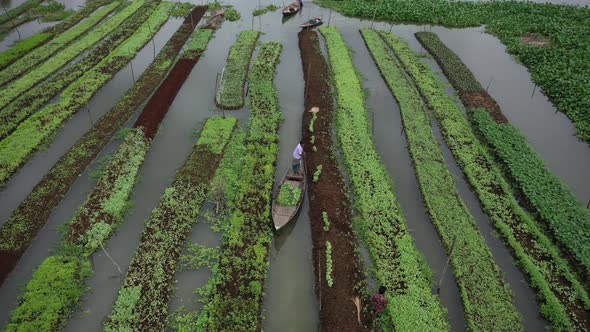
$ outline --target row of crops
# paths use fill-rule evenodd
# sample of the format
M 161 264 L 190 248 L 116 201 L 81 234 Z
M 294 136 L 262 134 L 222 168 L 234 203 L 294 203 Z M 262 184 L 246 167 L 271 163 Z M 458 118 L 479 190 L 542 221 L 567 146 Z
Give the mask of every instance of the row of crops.
M 78 307 L 93 275 L 93 258 L 99 251 L 111 259 L 106 247 L 110 238 L 126 221 L 140 173 L 163 120 L 214 35 L 212 30 L 195 28 L 209 8 L 139 0 L 131 2 L 97 0 L 22 47 L 20 43 L 0 56 L 8 65 L 0 69 L 0 182 L 2 186 L 120 71 L 128 65 L 174 15 L 187 15 L 166 44 L 124 96 L 102 117 L 52 167 L 0 229 L 1 282 L 12 271 L 78 178 L 109 143 L 118 139 L 115 150 L 99 169 L 97 181 L 69 220 L 61 220 L 60 245 L 45 258 L 26 283 L 6 330 L 11 331 L 53 331 L 61 328 Z M 441 144 L 447 145 L 493 226 L 536 293 L 541 313 L 554 331 L 588 331 L 590 322 L 588 227 L 590 215 L 558 177 L 553 174 L 458 57 L 434 33 L 420 32 L 415 35 L 432 55 L 461 98 L 449 95 L 436 72 L 395 33 L 363 28 L 359 32 L 383 80 L 399 106 L 409 152 L 425 207 L 448 255 L 464 309 L 467 330 L 520 331 L 526 326 L 508 284 L 461 193 L 446 161 Z M 204 122 L 192 149 L 147 218 L 129 266 L 122 268 L 113 260 L 123 279 L 102 328 L 108 331 L 178 330 L 183 331 L 261 331 L 264 292 L 269 263 L 271 201 L 279 149 L 279 130 L 282 117 L 274 75 L 284 47 L 276 41 L 257 42 L 262 33 L 248 29 L 236 35 L 213 98 L 221 109 L 241 109 L 248 98 L 249 120 L 241 126 L 236 117 L 212 116 Z M 320 113 L 305 112 L 302 120 L 311 196 L 310 215 L 322 330 L 369 330 L 378 324 L 383 331 L 451 330 L 446 308 L 433 287 L 432 272 L 417 247 L 396 193 L 395 185 L 373 141 L 363 81 L 353 62 L 355 56 L 336 26 L 298 34 L 305 87 L 304 110 L 320 107 Z M 212 270 L 205 287 L 195 290 L 194 296 L 204 307 L 169 311 L 178 271 L 185 265 Z M 371 263 L 370 278 L 387 287 L 388 306 L 381 315 L 370 316 L 369 288 L 358 245 L 367 249 Z M 212 229 L 222 233 L 219 248 L 195 245 L 182 255 L 199 215 L 212 220 Z M 357 15 L 375 7 L 371 3 L 342 1 L 326 3 Z M 396 16 L 421 14 L 419 1 L 410 8 L 399 7 Z M 138 109 L 140 113 L 130 128 L 122 129 Z M 382 15 L 392 14 L 391 3 L 385 2 Z M 441 128 L 442 140 L 436 138 L 432 126 Z M 502 5 L 491 4 L 484 8 L 501 11 Z M 444 5 L 429 16 L 447 13 Z M 209 202 L 216 212 L 203 212 Z M 458 5 L 466 11 L 479 5 Z M 475 18 L 458 24 L 476 24 Z M 495 22 L 489 30 L 506 24 Z M 257 46 L 257 58 L 249 64 Z M 468 110 L 462 113 L 461 100 Z

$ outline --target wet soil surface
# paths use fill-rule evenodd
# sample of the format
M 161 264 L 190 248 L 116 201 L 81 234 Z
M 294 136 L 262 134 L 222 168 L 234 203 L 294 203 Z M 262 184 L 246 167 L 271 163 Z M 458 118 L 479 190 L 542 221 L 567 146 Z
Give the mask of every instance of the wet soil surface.
M 468 109 L 484 108 L 494 119 L 498 123 L 506 123 L 509 121 L 507 119 L 501 111 L 498 105 L 494 99 L 486 92 L 482 91 L 483 92 L 467 92 L 461 93 L 460 97 L 463 101 Z
M 334 111 L 330 80 L 330 70 L 321 52 L 317 33 L 313 31 L 301 31 L 299 35 L 299 43 L 305 78 L 305 112 L 303 116 L 304 144 L 308 181 L 310 189 L 310 220 L 314 250 L 313 256 L 316 273 L 316 292 L 320 305 L 320 325 L 322 331 L 368 331 L 371 325 L 371 317 L 363 312 L 361 323 L 357 319 L 357 310 L 352 301 L 356 297 L 361 298 L 365 304 L 369 302 L 362 292 L 365 282 L 361 264 L 357 254 L 356 241 L 352 228 L 352 212 L 349 206 L 349 198 L 343 178 L 333 151 L 331 133 Z M 326 282 L 325 253 L 326 240 L 332 244 L 333 277 L 334 285 L 330 288 Z M 322 172 L 318 182 L 312 182 L 313 172 L 322 164 Z M 311 132 L 310 128 L 313 115 L 309 110 L 313 107 L 320 107 Z M 330 223 L 327 232 L 324 228 L 323 218 L 325 212 Z M 309 143 L 313 135 L 314 143 Z M 318 151 L 312 150 L 314 145 Z M 304 70 L 311 67 L 314 70 Z

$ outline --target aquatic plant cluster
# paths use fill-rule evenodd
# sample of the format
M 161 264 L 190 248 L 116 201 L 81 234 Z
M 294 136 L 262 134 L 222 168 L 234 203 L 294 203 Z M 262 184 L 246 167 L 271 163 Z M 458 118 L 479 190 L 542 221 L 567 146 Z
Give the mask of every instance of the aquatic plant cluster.
M 216 99 L 217 104 L 222 108 L 227 109 L 237 109 L 243 106 L 245 97 L 244 90 L 244 86 L 249 68 L 250 60 L 260 34 L 258 31 L 246 30 L 240 33 L 237 40 L 230 49 L 227 60 L 227 64 L 222 74 Z
M 242 158 L 241 175 L 235 187 L 237 200 L 236 206 L 230 218 L 231 229 L 224 233 L 222 251 L 212 284 L 211 298 L 202 311 L 200 320 L 203 331 L 213 331 L 236 330 L 241 331 L 258 330 L 261 322 L 261 302 L 268 264 L 268 249 L 272 236 L 268 223 L 270 219 L 270 206 L 278 148 L 278 128 L 282 116 L 279 109 L 278 96 L 274 83 L 275 68 L 278 62 L 282 49 L 282 44 L 275 42 L 267 42 L 262 44 L 258 55 L 249 74 L 251 111 L 248 132 L 245 140 L 246 150 Z
M 576 125 L 577 135 L 583 140 L 590 142 L 590 106 L 590 83 L 587 79 L 587 74 L 590 70 L 590 41 L 587 37 L 590 33 L 590 8 L 518 1 L 479 1 L 385 0 L 381 1 L 365 0 L 320 0 L 320 4 L 334 8 L 347 15 L 397 22 L 408 22 L 420 24 L 433 24 L 454 27 L 465 27 L 485 25 L 487 31 L 497 36 L 507 47 L 508 51 L 529 68 L 533 79 L 560 110 L 570 117 Z M 548 44 L 544 46 L 525 44 L 520 38 L 529 34 L 539 34 L 547 39 Z
M 321 27 L 320 31 L 324 37 L 328 51 L 329 60 L 333 74 L 338 106 L 336 115 L 337 135 L 341 143 L 344 161 L 351 179 L 356 206 L 360 214 L 355 223 L 375 265 L 375 275 L 378 282 L 391 290 L 388 294 L 389 304 L 386 310 L 389 319 L 398 330 L 445 330 L 449 329 L 445 310 L 437 297 L 431 293 L 431 273 L 408 231 L 406 221 L 395 195 L 392 181 L 387 173 L 373 144 L 368 122 L 367 112 L 364 105 L 364 93 L 351 59 L 350 53 L 340 33 L 333 27 Z M 404 315 L 395 314 L 403 311 Z
M 363 28 L 362 35 L 386 82 L 399 104 L 404 126 L 422 195 L 431 218 L 438 231 L 449 254 L 459 284 L 468 326 L 474 330 L 491 330 L 505 324 L 503 329 L 521 329 L 521 319 L 512 301 L 512 296 L 501 274 L 483 237 L 477 228 L 473 217 L 460 197 L 453 177 L 446 165 L 442 151 L 431 129 L 431 122 L 425 105 L 413 82 L 408 79 L 400 62 L 394 58 L 393 53 L 377 31 Z
M 524 272 L 529 278 L 531 286 L 536 289 L 541 300 L 544 314 L 556 327 L 569 329 L 578 324 L 582 324 L 583 313 L 578 317 L 579 310 L 574 312 L 573 308 L 588 307 L 588 295 L 572 268 L 561 255 L 559 250 L 544 233 L 542 225 L 520 206 L 510 186 L 486 148 L 476 137 L 466 117 L 455 100 L 445 92 L 444 86 L 427 65 L 420 61 L 405 42 L 400 38 L 391 33 L 381 32 L 380 34 L 388 46 L 392 48 L 407 74 L 412 78 L 426 103 L 432 112 L 442 130 L 443 137 L 479 199 L 484 210 L 509 247 Z

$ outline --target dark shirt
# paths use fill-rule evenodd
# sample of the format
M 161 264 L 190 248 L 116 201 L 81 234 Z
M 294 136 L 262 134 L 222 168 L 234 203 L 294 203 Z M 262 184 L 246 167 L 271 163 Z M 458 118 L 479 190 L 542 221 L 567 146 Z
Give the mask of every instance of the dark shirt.
M 373 295 L 371 299 L 372 304 L 374 309 L 377 313 L 381 313 L 386 307 L 388 303 L 388 302 L 387 298 L 383 295 L 378 293 L 374 295 Z

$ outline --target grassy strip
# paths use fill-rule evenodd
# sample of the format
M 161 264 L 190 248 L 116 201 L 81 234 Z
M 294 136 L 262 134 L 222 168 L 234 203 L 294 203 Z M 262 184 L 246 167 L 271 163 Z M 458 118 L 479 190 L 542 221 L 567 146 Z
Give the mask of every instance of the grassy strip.
M 134 255 L 127 275 L 111 314 L 105 325 L 105 331 L 164 330 L 167 322 L 168 302 L 174 286 L 173 279 L 179 262 L 182 246 L 198 216 L 200 209 L 218 165 L 222 158 L 223 150 L 237 122 L 236 118 L 215 116 L 207 119 L 200 138 L 188 159 L 178 173 L 172 186 L 167 188 L 159 204 L 153 211 L 142 234 L 141 241 Z
M 0 86 L 3 86 L 36 66 L 43 61 L 49 58 L 87 32 L 99 23 L 120 5 L 120 2 L 114 2 L 99 9 L 85 20 L 81 23 L 50 41 L 50 42 L 20 58 L 8 67 L 0 72 Z M 7 89 L 5 88 L 0 96 L 0 107 L 5 106 L 11 99 L 17 97 L 6 93 Z M 125 18 L 133 12 L 126 9 L 121 13 L 115 17 Z M 137 9 L 139 7 L 132 5 L 128 7 Z M 61 58 L 61 51 L 56 58 Z M 144 3 L 141 0 L 139 4 Z M 91 44 L 86 46 L 88 48 Z M 118 26 L 117 23 L 114 27 Z
M 249 77 L 251 86 L 250 93 L 251 115 L 246 142 L 246 149 L 241 160 L 242 171 L 231 195 L 235 198 L 236 205 L 228 222 L 227 230 L 224 234 L 222 252 L 211 285 L 211 301 L 204 307 L 200 319 L 200 328 L 209 331 L 252 331 L 260 329 L 263 282 L 266 277 L 268 265 L 268 250 L 272 237 L 270 222 L 270 205 L 272 188 L 274 183 L 275 167 L 278 150 L 278 129 L 282 116 L 279 109 L 278 96 L 274 83 L 274 74 L 282 49 L 282 44 L 274 42 L 268 42 L 263 44 L 250 72 Z
M 400 22 L 415 22 L 421 24 L 439 24 L 457 27 L 476 26 L 485 25 L 487 31 L 495 35 L 506 45 L 509 52 L 517 57 L 531 72 L 533 80 L 556 105 L 563 112 L 575 122 L 578 137 L 590 143 L 590 93 L 590 82 L 587 78 L 587 74 L 590 70 L 590 8 L 586 7 L 535 3 L 531 1 L 470 1 L 394 0 L 375 1 L 371 0 L 321 0 L 322 4 L 335 8 L 348 15 Z M 530 34 L 539 35 L 548 43 L 544 46 L 530 45 L 520 39 Z
M 79 11 L 70 16 L 62 22 L 41 32 L 27 38 L 19 41 L 9 49 L 1 53 L 0 54 L 0 69 L 3 69 L 10 64 L 22 57 L 27 53 L 45 43 L 61 33 L 67 30 L 89 15 L 99 7 L 111 2 L 111 0 L 91 0 Z
M 452 98 L 446 94 L 444 87 L 429 67 L 421 62 L 404 41 L 390 33 L 382 32 L 381 36 L 393 50 L 410 75 L 415 81 L 419 90 L 432 110 L 442 129 L 444 138 L 477 194 L 484 209 L 511 249 L 521 268 L 530 279 L 531 286 L 536 289 L 541 302 L 541 310 L 544 316 L 548 318 L 557 330 L 572 330 L 572 325 L 583 326 L 589 322 L 586 310 L 572 310 L 576 308 L 590 308 L 590 301 L 587 294 L 560 254 L 558 250 L 542 232 L 536 222 L 519 206 L 512 193 L 510 188 L 493 162 L 491 157 L 472 132 L 466 119 Z
M 542 220 L 546 221 L 555 237 L 563 247 L 567 249 L 585 267 L 590 266 L 590 213 L 578 201 L 574 195 L 564 183 L 546 167 L 541 158 L 528 143 L 525 137 L 519 130 L 508 123 L 498 123 L 488 114 L 482 114 L 486 111 L 478 108 L 486 105 L 468 105 L 473 108 L 468 114 L 472 124 L 476 130 L 492 150 L 509 176 L 524 195 L 529 204 Z M 420 32 L 416 34 L 420 41 L 434 56 L 446 73 L 453 73 L 462 72 L 473 77 L 471 73 L 455 53 L 444 45 L 435 33 L 428 32 Z M 450 80 L 460 93 L 471 92 L 456 82 L 455 78 Z
M 134 35 L 107 56 L 102 62 L 71 85 L 63 92 L 58 103 L 48 105 L 25 121 L 9 136 L 0 143 L 0 184 L 4 184 L 7 179 L 30 157 L 33 152 L 53 135 L 69 117 L 89 101 L 95 93 L 115 75 L 117 71 L 124 67 L 155 34 L 162 25 L 167 21 L 169 10 L 174 4 L 165 2 L 160 4 L 156 10 L 150 17 L 137 31 Z
M 66 238 L 61 253 L 47 258 L 39 267 L 28 284 L 24 294 L 12 316 L 7 331 L 23 331 L 27 330 L 44 331 L 51 331 L 62 325 L 77 305 L 84 290 L 84 280 L 91 275 L 90 267 L 91 263 L 87 257 L 103 244 L 117 224 L 121 222 L 129 204 L 128 200 L 139 168 L 150 146 L 141 129 L 134 129 L 128 135 L 113 158 L 91 194 L 69 223 L 69 228 L 76 227 L 77 223 L 91 221 L 82 219 L 100 220 L 87 234 L 72 241 Z M 85 213 L 93 207 L 97 207 L 91 216 Z M 47 277 L 53 273 L 52 277 Z
M 244 104 L 244 86 L 249 68 L 250 61 L 260 33 L 256 31 L 247 30 L 241 32 L 237 40 L 231 48 L 227 60 L 227 64 L 221 81 L 219 85 L 219 90 L 215 100 L 219 106 L 225 109 L 240 109 Z
M 48 172 L 0 229 L 0 256 L 3 262 L 0 269 L 0 284 L 4 280 L 38 232 L 46 223 L 52 210 L 57 206 L 70 187 L 87 166 L 108 142 L 118 129 L 122 127 L 128 119 L 135 111 L 153 92 L 174 63 L 173 59 L 177 56 L 193 30 L 191 19 L 187 17 L 184 22 L 169 40 L 155 59 L 145 71 L 135 84 L 115 106 L 112 110 L 100 119 Z M 200 7 L 193 11 L 192 22 L 198 22 L 205 12 L 206 7 Z
M 273 4 L 272 4 L 265 7 L 255 9 L 253 12 L 253 16 L 259 16 L 267 13 L 268 12 L 277 11 L 275 10 L 281 8 Z
M 323 27 L 319 29 L 325 38 L 337 93 L 338 108 L 336 113 L 337 133 L 343 152 L 344 161 L 350 175 L 355 198 L 355 205 L 360 215 L 355 222 L 371 255 L 375 268 L 375 275 L 378 282 L 388 288 L 389 304 L 385 312 L 397 331 L 416 330 L 424 331 L 449 329 L 445 311 L 437 297 L 431 293 L 431 273 L 423 258 L 416 248 L 407 227 L 403 213 L 396 199 L 391 178 L 388 175 L 374 147 L 369 128 L 362 87 L 354 67 L 347 47 L 342 37 L 334 27 Z
M 13 17 L 8 21 L 4 23 L 0 23 L 0 39 L 4 37 L 5 34 L 23 24 L 40 18 L 44 22 L 49 22 L 62 20 L 73 14 L 75 12 L 70 9 L 66 10 L 64 5 L 54 0 L 46 1 L 36 3 L 38 4 L 30 6 L 26 12 L 19 16 Z
M 144 5 L 146 1 L 138 0 L 133 2 L 123 10 L 100 25 L 78 40 L 68 46 L 57 54 L 19 78 L 19 79 L 7 86 L 0 92 L 0 108 L 6 106 L 16 98 L 63 67 L 69 62 L 74 59 L 87 49 L 105 38 Z M 16 63 L 10 66 L 10 69 L 17 67 L 20 63 Z
M 447 167 L 442 151 L 432 132 L 430 119 L 419 93 L 404 73 L 400 63 L 390 54 L 387 46 L 375 30 L 363 29 L 361 33 L 383 77 L 399 104 L 411 154 L 422 194 L 430 215 L 448 251 L 453 250 L 451 260 L 464 303 L 466 319 L 470 330 L 493 331 L 522 330 L 521 317 L 514 306 L 511 293 L 485 241 L 475 225 L 475 221 L 457 191 L 454 179 Z
M 10 323 L 6 326 L 6 332 L 28 331 L 47 332 L 59 330 L 65 318 L 71 313 L 85 290 L 84 279 L 92 273 L 90 261 L 69 255 L 64 256 L 56 255 L 48 258 L 40 265 L 34 273 L 32 278 L 27 285 L 19 306 L 12 314 Z
M 129 205 L 129 197 L 132 191 L 140 167 L 150 146 L 150 141 L 146 136 L 144 128 L 135 128 L 130 131 L 99 179 L 97 184 L 84 203 L 75 213 L 69 223 L 63 245 L 58 255 L 49 257 L 38 270 L 55 269 L 55 260 L 65 257 L 72 261 L 76 261 L 83 265 L 91 265 L 87 257 L 99 248 L 103 248 L 103 244 L 109 237 L 113 230 L 122 221 Z M 70 292 L 76 292 L 76 296 L 65 296 L 69 293 L 62 288 L 56 288 L 42 279 L 34 279 L 29 284 L 37 285 L 35 292 L 26 292 L 21 303 L 15 312 L 20 314 L 13 319 L 11 325 L 16 331 L 25 326 L 38 326 L 49 327 L 40 330 L 49 330 L 53 327 L 61 324 L 75 306 L 80 297 L 78 288 L 74 288 Z M 59 275 L 55 282 L 60 284 L 83 285 L 88 273 Z M 40 296 L 47 296 L 55 300 L 48 304 L 40 301 Z M 211 140 L 205 144 L 213 149 L 218 148 Z M 46 316 L 34 314 L 46 312 L 52 315 Z M 200 16 L 206 11 L 201 7 Z M 146 108 L 145 112 L 154 110 Z M 42 278 L 43 274 L 38 275 Z
M 3 139 L 15 130 L 17 126 L 29 117 L 37 110 L 48 102 L 61 91 L 99 63 L 106 56 L 132 35 L 149 16 L 158 5 L 154 2 L 147 3 L 131 17 L 123 23 L 124 24 L 110 35 L 80 61 L 68 67 L 62 72 L 25 93 L 5 107 L 0 110 L 0 140 Z
M 42 3 L 43 0 L 28 0 L 16 7 L 11 9 L 8 11 L 0 15 L 0 24 L 3 24 L 18 17 L 22 14 L 35 7 Z

